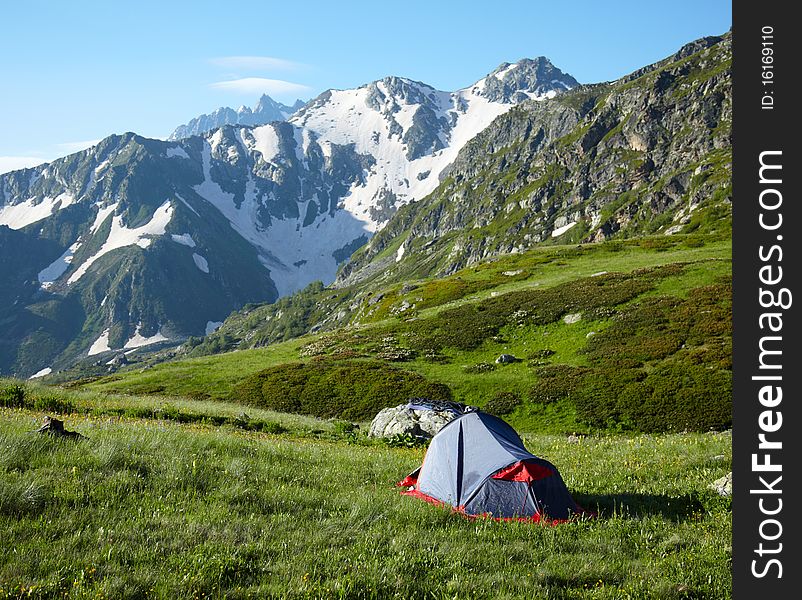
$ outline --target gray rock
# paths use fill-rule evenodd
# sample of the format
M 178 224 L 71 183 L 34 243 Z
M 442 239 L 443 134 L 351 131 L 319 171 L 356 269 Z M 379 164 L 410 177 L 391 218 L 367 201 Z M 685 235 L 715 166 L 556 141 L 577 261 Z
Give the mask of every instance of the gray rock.
M 521 361 L 520 359 L 510 354 L 501 354 L 495 361 L 496 363 L 501 364 L 510 364 Z
M 123 366 L 128 364 L 129 362 L 126 355 L 124 353 L 120 353 L 115 355 L 113 359 L 106 364 L 114 366 Z
M 410 435 L 422 438 L 431 438 L 444 426 L 459 416 L 456 412 L 448 410 L 411 409 L 405 404 L 390 408 L 384 409 L 378 413 L 371 423 L 368 434 L 369 437 L 380 438 L 391 438 L 397 435 Z
M 573 314 L 568 314 L 564 316 L 563 321 L 567 324 L 572 324 L 576 323 L 580 321 L 582 317 L 582 313 L 571 313 Z
M 728 474 L 712 483 L 708 487 L 713 490 L 721 496 L 726 497 L 732 497 L 732 472 L 728 473 Z

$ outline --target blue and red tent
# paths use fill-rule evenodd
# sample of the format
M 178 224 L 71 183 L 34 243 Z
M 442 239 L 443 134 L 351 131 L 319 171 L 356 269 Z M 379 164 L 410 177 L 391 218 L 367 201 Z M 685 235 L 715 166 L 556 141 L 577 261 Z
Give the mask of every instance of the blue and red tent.
M 444 426 L 432 439 L 421 466 L 397 485 L 407 488 L 403 493 L 437 504 L 449 505 L 467 516 L 484 516 L 500 519 L 508 519 L 557 522 L 567 520 L 573 515 L 585 512 L 573 499 L 555 466 L 527 451 L 521 439 L 512 427 L 502 420 L 489 414 L 477 411 L 466 413 Z

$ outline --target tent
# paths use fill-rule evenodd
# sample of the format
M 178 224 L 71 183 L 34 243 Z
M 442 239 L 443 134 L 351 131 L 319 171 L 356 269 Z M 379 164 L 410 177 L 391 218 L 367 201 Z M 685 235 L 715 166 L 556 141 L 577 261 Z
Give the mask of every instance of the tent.
M 488 516 L 499 519 L 541 520 L 558 521 L 568 519 L 572 514 L 584 512 L 574 501 L 555 466 L 527 451 L 521 439 L 512 427 L 502 420 L 489 414 L 477 411 L 464 414 L 443 427 L 432 439 L 421 466 L 397 485 L 408 488 L 403 493 L 437 504 L 446 504 L 469 516 Z

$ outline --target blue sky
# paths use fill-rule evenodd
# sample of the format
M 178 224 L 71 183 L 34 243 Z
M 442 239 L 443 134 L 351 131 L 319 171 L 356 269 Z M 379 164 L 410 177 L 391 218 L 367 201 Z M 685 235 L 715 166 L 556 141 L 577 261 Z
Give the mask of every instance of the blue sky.
M 702 36 L 722 34 L 732 26 L 731 2 L 718 0 L 655 2 L 616 1 L 600 2 L 511 1 L 417 1 L 383 2 L 343 1 L 271 2 L 139 0 L 135 3 L 86 0 L 20 0 L 4 4 L 0 52 L 3 74 L 0 92 L 0 172 L 68 154 L 110 134 L 132 131 L 151 137 L 165 137 L 178 125 L 199 114 L 223 106 L 254 105 L 263 90 L 282 102 L 310 98 L 329 88 L 351 88 L 390 74 L 409 77 L 448 91 L 468 86 L 504 62 L 543 55 L 584 84 L 614 79 L 668 55 L 687 42 Z

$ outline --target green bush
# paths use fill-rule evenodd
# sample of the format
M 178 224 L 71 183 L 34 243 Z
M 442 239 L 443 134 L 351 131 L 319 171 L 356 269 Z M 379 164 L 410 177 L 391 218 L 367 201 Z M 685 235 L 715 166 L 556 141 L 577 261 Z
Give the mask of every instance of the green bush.
M 488 400 L 483 408 L 487 412 L 497 416 L 502 416 L 513 412 L 517 406 L 521 403 L 521 399 L 519 395 L 513 392 L 498 392 L 489 400 Z
M 0 406 L 7 408 L 23 408 L 25 405 L 25 390 L 21 385 L 13 384 L 0 389 Z
M 565 399 L 571 399 L 572 395 L 583 385 L 588 369 L 581 367 L 575 367 L 561 364 L 544 367 L 537 369 L 538 380 L 530 391 L 529 398 L 531 402 L 538 404 L 547 404 Z
M 380 409 L 399 404 L 411 397 L 424 397 L 436 400 L 452 400 L 451 390 L 444 384 L 430 381 L 418 374 L 393 367 L 379 361 L 343 361 L 322 359 L 306 363 L 285 364 L 269 368 L 248 378 L 234 389 L 231 396 L 232 401 L 279 411 L 304 414 L 327 418 L 335 417 L 355 421 L 371 419 Z
M 32 408 L 35 410 L 45 412 L 53 412 L 63 414 L 67 414 L 75 411 L 75 406 L 73 402 L 58 397 L 53 395 L 47 395 L 34 397 L 32 404 Z
M 546 402 L 556 396 L 569 398 L 573 402 L 580 420 L 597 427 L 631 428 L 646 432 L 720 430 L 731 426 L 731 348 L 731 285 L 728 280 L 714 285 L 693 289 L 685 299 L 665 297 L 652 298 L 626 307 L 605 330 L 592 337 L 583 350 L 591 367 L 583 371 L 563 366 L 563 371 L 543 370 L 531 396 L 534 401 Z

